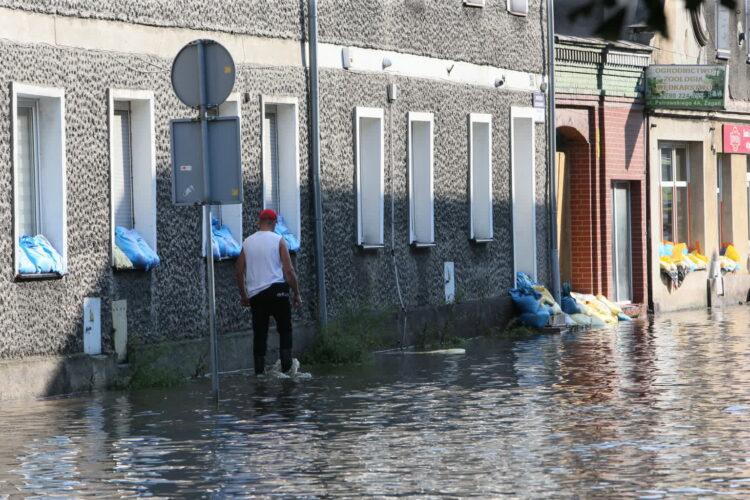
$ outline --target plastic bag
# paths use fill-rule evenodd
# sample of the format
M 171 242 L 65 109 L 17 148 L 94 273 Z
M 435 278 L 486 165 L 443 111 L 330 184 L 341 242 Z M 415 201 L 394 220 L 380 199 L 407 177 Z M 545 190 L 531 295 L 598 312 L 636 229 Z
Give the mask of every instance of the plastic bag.
M 299 241 L 295 235 L 291 233 L 285 224 L 283 216 L 279 214 L 277 218 L 277 221 L 274 232 L 282 236 L 285 240 L 287 244 L 288 248 L 290 252 L 295 252 L 299 251 L 300 247 Z
M 537 328 L 543 328 L 548 324 L 550 316 L 549 311 L 545 308 L 540 308 L 537 312 L 533 313 L 532 312 L 528 312 L 521 314 L 518 318 L 519 321 L 526 326 Z
M 118 225 L 115 229 L 115 243 L 123 252 L 132 263 L 135 268 L 148 270 L 159 265 L 160 261 L 159 257 L 150 247 L 135 229 L 130 230 Z
M 221 257 L 227 257 L 231 258 L 238 257 L 241 251 L 241 246 L 234 237 L 228 227 L 224 225 L 219 225 L 219 221 L 215 217 L 212 221 L 212 232 L 214 243 L 213 253 L 214 255 L 214 259 L 217 260 Z
M 46 273 L 53 272 L 53 268 L 55 268 L 55 262 L 51 255 L 43 248 L 43 242 L 37 238 L 25 235 L 20 238 L 19 245 L 22 251 L 26 253 L 27 257 L 34 269 L 30 274 L 39 273 Z
M 527 288 L 514 288 L 509 290 L 508 292 L 512 299 L 515 307 L 520 314 L 529 313 L 536 313 L 540 308 L 539 299 L 541 298 L 541 294 L 532 288 Z
M 40 234 L 35 237 L 35 238 L 41 247 L 44 252 L 49 256 L 53 263 L 50 272 L 54 272 L 64 274 L 66 270 L 62 257 L 52 245 L 44 236 Z
M 564 296 L 561 300 L 561 307 L 562 311 L 568 314 L 578 314 L 582 312 L 576 300 L 569 296 Z
M 133 263 L 116 244 L 113 249 L 113 253 L 114 267 L 117 269 L 134 269 Z

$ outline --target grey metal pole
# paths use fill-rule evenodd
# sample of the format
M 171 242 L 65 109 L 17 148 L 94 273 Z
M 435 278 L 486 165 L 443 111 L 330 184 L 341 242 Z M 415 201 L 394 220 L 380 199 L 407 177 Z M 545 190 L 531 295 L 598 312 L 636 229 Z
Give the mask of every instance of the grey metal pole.
M 209 304 L 209 321 L 212 377 L 212 388 L 214 396 L 218 401 L 219 393 L 219 382 L 218 378 L 219 365 L 215 318 L 216 311 L 215 296 L 214 263 L 212 249 L 212 213 L 210 205 L 204 205 L 203 209 L 205 232 L 207 281 Z M 205 53 L 204 40 L 198 42 L 199 89 L 201 96 L 201 105 L 199 111 L 199 118 L 201 125 L 201 129 L 204 183 L 207 193 L 211 194 L 210 177 L 210 167 L 207 108 L 206 104 L 207 98 L 205 79 Z
M 327 304 L 325 280 L 324 239 L 323 229 L 320 148 L 319 101 L 319 71 L 317 57 L 318 44 L 317 27 L 317 0 L 309 0 L 309 42 L 310 76 L 311 150 L 312 172 L 313 177 L 316 256 L 317 284 L 318 294 L 318 321 L 321 326 L 325 326 L 327 322 Z
M 557 219 L 557 192 L 556 151 L 555 78 L 555 42 L 554 11 L 553 0 L 547 0 L 547 20 L 548 64 L 549 71 L 548 80 L 548 167 L 550 171 L 550 182 L 551 186 L 550 205 L 551 242 L 552 290 L 555 300 L 559 303 L 561 299 L 560 267 L 559 262 L 559 249 L 557 243 L 558 234 Z

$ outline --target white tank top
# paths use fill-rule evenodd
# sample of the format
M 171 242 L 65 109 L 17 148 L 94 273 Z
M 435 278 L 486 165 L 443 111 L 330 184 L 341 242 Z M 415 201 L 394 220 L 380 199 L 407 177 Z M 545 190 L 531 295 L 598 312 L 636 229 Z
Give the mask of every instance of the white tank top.
M 248 297 L 253 297 L 275 283 L 285 283 L 279 250 L 281 236 L 271 231 L 258 231 L 245 239 L 243 246 L 246 264 L 245 271 L 245 286 Z

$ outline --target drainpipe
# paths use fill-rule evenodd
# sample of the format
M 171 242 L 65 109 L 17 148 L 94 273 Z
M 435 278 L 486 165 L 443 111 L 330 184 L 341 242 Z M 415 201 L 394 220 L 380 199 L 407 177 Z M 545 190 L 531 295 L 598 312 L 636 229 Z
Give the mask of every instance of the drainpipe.
M 314 199 L 315 240 L 316 248 L 315 252 L 318 295 L 318 324 L 324 327 L 327 323 L 327 308 L 325 278 L 324 242 L 322 214 L 322 198 L 320 168 L 320 138 L 319 115 L 319 72 L 317 56 L 318 51 L 317 14 L 317 0 L 309 0 L 309 53 L 310 75 L 310 131 L 311 153 Z
M 550 200 L 551 243 L 550 247 L 552 274 L 552 290 L 555 300 L 559 303 L 561 299 L 561 292 L 559 258 L 559 250 L 557 246 L 558 233 L 557 220 L 557 200 L 556 196 L 557 186 L 556 158 L 555 93 L 555 48 L 554 13 L 553 0 L 547 0 L 547 22 L 548 66 L 549 71 L 548 80 L 548 115 L 547 119 L 548 129 L 548 166 L 550 174 L 551 193 Z

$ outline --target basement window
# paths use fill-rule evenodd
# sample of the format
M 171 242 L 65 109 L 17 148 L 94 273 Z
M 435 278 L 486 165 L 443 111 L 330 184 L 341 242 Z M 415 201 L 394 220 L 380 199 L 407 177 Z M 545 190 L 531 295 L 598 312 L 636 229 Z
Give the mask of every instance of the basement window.
M 433 181 L 434 176 L 433 153 L 433 137 L 434 117 L 432 113 L 419 113 L 409 112 L 409 197 L 410 219 L 410 243 L 416 247 L 434 246 L 434 204 Z
M 355 132 L 356 154 L 355 158 L 357 205 L 357 244 L 365 249 L 374 248 L 381 248 L 383 244 L 384 195 L 383 118 L 384 114 L 382 108 L 370 108 L 358 107 L 355 111 Z
M 493 237 L 493 220 L 492 209 L 493 205 L 492 192 L 492 175 L 491 128 L 492 124 L 491 115 L 471 113 L 469 117 L 469 139 L 470 191 L 469 195 L 470 201 L 470 239 L 476 242 L 490 242 Z

